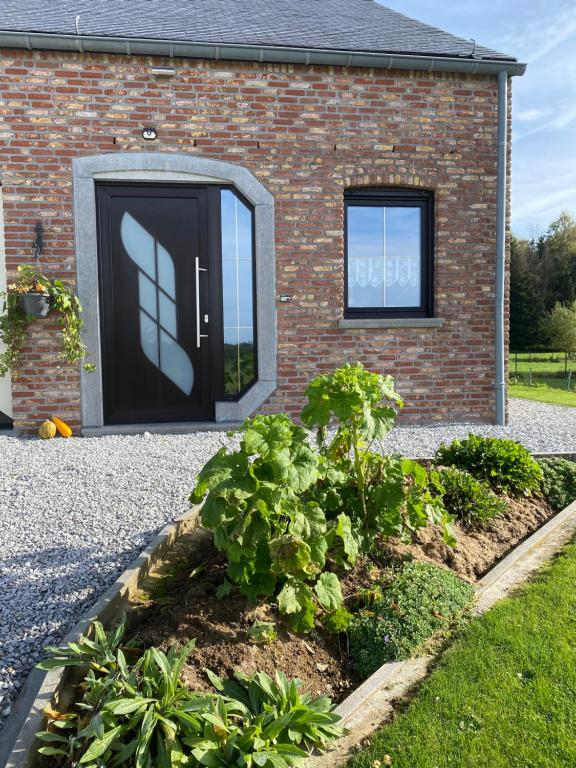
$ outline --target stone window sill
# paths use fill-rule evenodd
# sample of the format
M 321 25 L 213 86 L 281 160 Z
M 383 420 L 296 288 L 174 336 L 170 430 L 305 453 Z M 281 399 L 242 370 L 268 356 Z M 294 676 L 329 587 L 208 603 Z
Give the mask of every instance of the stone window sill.
M 375 329 L 398 328 L 439 328 L 443 326 L 446 321 L 442 318 L 340 318 L 338 321 L 338 327 L 345 329 Z

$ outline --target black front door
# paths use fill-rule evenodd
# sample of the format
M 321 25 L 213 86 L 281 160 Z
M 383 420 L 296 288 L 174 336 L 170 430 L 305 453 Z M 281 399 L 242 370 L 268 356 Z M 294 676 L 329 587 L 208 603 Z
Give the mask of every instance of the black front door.
M 106 424 L 182 421 L 213 418 L 213 404 L 211 399 L 209 333 L 210 302 L 207 235 L 207 189 L 175 186 L 144 186 L 103 183 L 98 185 L 100 280 L 104 417 Z

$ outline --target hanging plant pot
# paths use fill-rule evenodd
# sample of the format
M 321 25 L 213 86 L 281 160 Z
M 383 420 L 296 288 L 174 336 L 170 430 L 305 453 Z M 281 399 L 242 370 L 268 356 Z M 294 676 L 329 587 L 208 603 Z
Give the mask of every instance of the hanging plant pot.
M 36 293 L 31 292 L 19 295 L 22 308 L 26 314 L 26 315 L 38 318 L 42 318 L 47 316 L 50 310 L 50 295 L 47 293 Z

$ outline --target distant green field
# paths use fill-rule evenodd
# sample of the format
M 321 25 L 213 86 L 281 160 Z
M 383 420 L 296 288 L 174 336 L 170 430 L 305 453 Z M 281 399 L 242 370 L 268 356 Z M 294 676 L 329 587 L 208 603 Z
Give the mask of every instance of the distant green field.
M 569 392 L 566 388 L 566 381 L 563 379 L 545 379 L 545 384 L 540 382 L 532 386 L 521 384 L 509 383 L 508 393 L 510 397 L 530 400 L 566 406 L 576 407 L 576 393 L 572 388 Z
M 534 374 L 546 374 L 552 376 L 559 373 L 564 374 L 566 370 L 571 370 L 576 371 L 576 361 L 572 360 L 565 361 L 565 354 L 561 352 L 531 353 L 524 352 L 520 353 L 511 352 L 509 356 L 509 369 L 511 377 L 517 374 L 529 373 L 530 368 Z
M 509 396 L 549 403 L 576 407 L 576 360 L 566 360 L 565 354 L 560 352 L 518 353 L 511 352 L 509 358 L 509 373 L 510 379 Z

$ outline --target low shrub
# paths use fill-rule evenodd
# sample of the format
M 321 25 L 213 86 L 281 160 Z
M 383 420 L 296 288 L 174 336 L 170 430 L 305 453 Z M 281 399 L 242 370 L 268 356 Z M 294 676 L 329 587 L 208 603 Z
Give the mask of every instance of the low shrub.
M 385 662 L 406 659 L 435 634 L 441 630 L 446 629 L 455 621 L 463 616 L 472 602 L 474 591 L 472 586 L 464 582 L 451 572 L 431 564 L 422 562 L 408 562 L 391 572 L 391 578 L 376 585 L 370 591 L 370 604 L 356 614 L 349 626 L 350 654 L 357 672 L 365 679 Z
M 273 679 L 261 671 L 249 676 L 238 674 L 231 680 L 223 680 L 207 670 L 208 677 L 218 693 L 191 692 L 181 681 L 180 672 L 193 647 L 193 641 L 178 652 L 174 647 L 166 654 L 156 648 L 149 648 L 133 663 L 129 663 L 120 645 L 124 626 L 107 636 L 100 624 L 95 624 L 95 642 L 83 637 L 76 644 L 48 649 L 52 656 L 38 666 L 43 669 L 77 665 L 87 669 L 77 710 L 68 714 L 49 712 L 49 729 L 36 734 L 43 745 L 38 751 L 52 758 L 52 765 L 62 767 L 81 765 L 91 768 L 168 768 L 212 766 L 283 768 L 302 765 L 313 748 L 322 748 L 342 734 L 329 699 L 300 692 L 298 680 L 288 680 L 281 672 Z
M 560 510 L 564 508 L 569 504 L 576 499 L 576 463 L 560 458 L 539 459 L 539 464 L 543 473 L 543 492 L 546 499 L 553 509 Z
M 473 477 L 469 472 L 453 467 L 440 469 L 440 482 L 444 489 L 442 498 L 448 513 L 468 527 L 482 527 L 492 519 L 505 513 L 509 509 L 506 501 L 493 493 L 488 484 Z
M 466 440 L 455 440 L 449 445 L 442 444 L 436 453 L 436 461 L 437 465 L 453 466 L 466 470 L 476 478 L 488 483 L 494 491 L 505 493 L 512 496 L 528 496 L 541 490 L 542 478 L 542 470 L 526 448 L 512 440 L 481 436 L 470 434 Z

